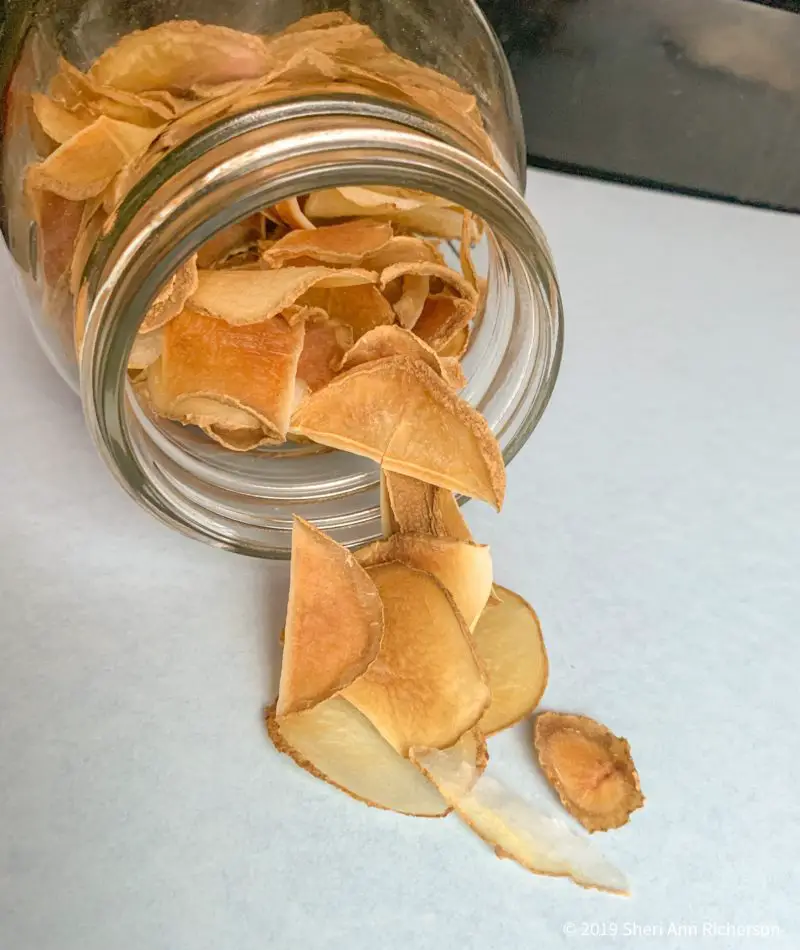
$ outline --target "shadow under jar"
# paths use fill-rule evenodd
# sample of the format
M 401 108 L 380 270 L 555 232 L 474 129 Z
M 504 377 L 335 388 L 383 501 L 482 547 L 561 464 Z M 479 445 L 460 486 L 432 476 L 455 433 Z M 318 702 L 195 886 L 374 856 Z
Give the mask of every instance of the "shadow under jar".
M 200 430 L 153 417 L 140 406 L 127 375 L 128 358 L 142 318 L 168 278 L 214 234 L 261 209 L 317 190 L 356 185 L 410 188 L 434 194 L 470 211 L 486 224 L 481 265 L 486 279 L 485 303 L 473 327 L 463 365 L 468 382 L 461 395 L 484 415 L 509 462 L 531 434 L 552 392 L 561 356 L 562 316 L 559 292 L 546 240 L 524 201 L 525 166 L 522 129 L 516 94 L 499 44 L 472 0 L 443 4 L 418 0 L 336 3 L 277 0 L 243 0 L 222 5 L 190 0 L 33 4 L 31 15 L 7 29 L 4 56 L 14 64 L 6 80 L 6 118 L 3 143 L 4 234 L 21 274 L 32 324 L 51 361 L 81 397 L 86 419 L 102 459 L 134 500 L 172 527 L 217 546 L 261 557 L 288 557 L 293 513 L 300 514 L 346 545 L 359 545 L 380 535 L 378 465 L 363 457 L 302 444 L 262 447 L 250 453 L 235 453 L 209 440 Z M 477 141 L 443 109 L 424 108 L 398 94 L 354 91 L 351 85 L 330 83 L 323 93 L 291 89 L 273 101 L 235 108 L 164 152 L 122 199 L 98 236 L 71 294 L 53 261 L 42 257 L 42 237 L 23 184 L 26 166 L 42 158 L 41 141 L 30 106 L 31 93 L 46 91 L 62 57 L 82 71 L 127 33 L 175 19 L 213 23 L 256 34 L 275 34 L 301 17 L 342 9 L 371 28 L 393 52 L 451 78 L 476 98 L 486 135 Z M 80 347 L 74 343 L 74 310 L 82 312 Z

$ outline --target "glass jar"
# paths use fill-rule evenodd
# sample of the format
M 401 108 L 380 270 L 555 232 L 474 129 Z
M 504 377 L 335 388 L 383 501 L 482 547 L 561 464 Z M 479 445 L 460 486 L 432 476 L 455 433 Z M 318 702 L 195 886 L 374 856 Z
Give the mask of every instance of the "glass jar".
M 134 397 L 126 371 L 128 356 L 143 315 L 171 274 L 214 234 L 257 210 L 318 189 L 357 185 L 411 187 L 437 195 L 474 212 L 486 225 L 486 300 L 463 362 L 468 382 L 462 394 L 488 421 L 509 463 L 527 439 L 547 404 L 558 371 L 562 341 L 562 313 L 558 287 L 545 237 L 524 201 L 525 161 L 520 111 L 509 70 L 497 40 L 473 0 L 350 0 L 239 0 L 220 5 L 201 0 L 42 0 L 11 7 L 4 37 L 5 122 L 3 144 L 3 231 L 24 285 L 32 325 L 53 364 L 80 395 L 89 428 L 104 462 L 131 496 L 166 523 L 190 535 L 231 550 L 266 557 L 288 557 L 293 512 L 299 513 L 345 544 L 359 545 L 380 535 L 377 465 L 355 455 L 292 444 L 243 455 L 230 452 L 191 429 L 148 417 Z M 78 288 L 54 290 L 65 262 L 45 247 L 22 182 L 26 165 L 42 157 L 42 134 L 32 117 L 31 94 L 46 89 L 62 57 L 83 70 L 124 34 L 172 19 L 197 20 L 259 34 L 273 34 L 301 17 L 341 9 L 371 28 L 394 52 L 450 77 L 475 96 L 487 135 L 485 142 L 472 140 L 446 110 L 420 108 L 393 95 L 365 95 L 348 90 L 296 95 L 230 112 L 163 153 L 126 196 L 89 252 Z M 55 202 L 48 214 L 67 234 L 74 225 L 75 202 Z M 77 357 L 73 333 L 75 306 L 86 318 Z

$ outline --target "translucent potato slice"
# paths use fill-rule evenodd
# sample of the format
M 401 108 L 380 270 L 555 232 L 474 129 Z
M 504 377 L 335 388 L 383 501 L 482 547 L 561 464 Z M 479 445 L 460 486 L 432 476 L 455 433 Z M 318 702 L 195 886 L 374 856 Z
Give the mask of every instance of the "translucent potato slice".
M 378 656 L 373 665 L 343 692 L 343 696 L 364 714 L 387 741 L 403 756 L 411 746 L 422 744 L 435 748 L 450 746 L 475 725 L 489 702 L 489 691 L 472 646 L 468 630 L 450 595 L 441 583 L 432 575 L 398 562 L 392 562 L 369 568 L 368 572 L 378 590 L 384 611 L 384 635 Z
M 261 256 L 269 267 L 279 267 L 298 258 L 310 258 L 319 263 L 337 265 L 358 265 L 370 254 L 374 254 L 387 245 L 392 237 L 391 224 L 378 222 L 357 220 L 336 225 L 331 225 L 309 230 L 292 231 L 281 239 Z
M 416 197 L 393 196 L 372 188 L 357 186 L 347 186 L 317 191 L 310 194 L 306 201 L 305 213 L 310 218 L 338 218 L 355 216 L 382 215 L 390 216 L 398 212 L 413 210 L 425 204 L 425 197 L 423 193 Z
M 128 370 L 142 370 L 146 369 L 158 360 L 162 354 L 163 346 L 163 330 L 158 330 L 145 334 L 139 333 L 134 341 L 129 357 Z
M 186 302 L 198 287 L 198 273 L 196 261 L 196 256 L 192 256 L 179 267 L 162 288 L 149 308 L 140 326 L 140 333 L 147 333 L 163 326 L 182 311 Z
M 28 167 L 26 174 L 26 187 L 29 191 L 46 190 L 71 200 L 76 201 L 96 196 L 105 189 L 122 169 L 145 150 L 153 139 L 158 130 L 141 127 L 102 116 L 74 135 L 42 161 Z
M 266 713 L 269 736 L 278 750 L 288 755 L 304 770 L 371 806 L 420 817 L 439 817 L 448 813 L 449 808 L 436 789 L 413 764 L 398 754 L 363 715 L 342 697 L 337 696 L 319 703 L 311 709 L 281 717 L 272 708 Z M 488 758 L 484 740 L 473 730 L 458 741 L 465 760 L 475 762 L 476 770 L 482 771 Z
M 341 691 L 364 673 L 378 655 L 384 631 L 383 607 L 376 585 L 351 552 L 299 517 L 295 516 L 292 536 L 291 575 L 277 711 L 279 716 L 309 708 Z
M 382 290 L 390 283 L 398 278 L 413 275 L 437 278 L 451 286 L 460 293 L 463 299 L 468 301 L 474 305 L 477 301 L 477 292 L 473 286 L 453 269 L 437 263 L 423 262 L 400 262 L 385 269 L 380 276 L 380 286 Z
M 427 262 L 444 264 L 444 260 L 435 245 L 429 241 L 422 238 L 406 235 L 394 236 L 383 248 L 364 259 L 361 265 L 368 269 L 380 272 L 392 265 L 402 262 Z
M 374 272 L 355 269 L 341 269 L 319 266 L 315 267 L 288 267 L 277 270 L 259 271 L 224 270 L 205 270 L 199 272 L 198 286 L 190 301 L 192 310 L 221 318 L 235 327 L 270 319 L 295 302 L 313 286 L 340 287 L 374 283 L 376 276 Z
M 411 759 L 437 787 L 445 800 L 470 828 L 493 848 L 498 857 L 510 858 L 535 874 L 569 877 L 580 886 L 628 895 L 628 884 L 625 876 L 602 856 L 588 837 L 574 831 L 560 818 L 550 816 L 516 795 L 488 774 L 481 776 L 459 749 L 438 750 L 413 748 L 410 753 Z
M 361 336 L 376 327 L 394 324 L 395 316 L 392 307 L 377 287 L 369 284 L 361 284 L 348 287 L 326 288 L 314 287 L 300 297 L 298 303 L 324 311 L 335 322 L 349 326 L 352 330 L 354 339 L 358 340 Z
M 548 660 L 538 619 L 532 608 L 517 593 L 495 585 L 499 603 L 483 611 L 472 631 L 473 642 L 487 672 L 492 697 L 490 705 L 481 719 L 480 728 L 487 736 L 514 724 L 530 714 L 539 703 L 546 687 L 548 676 Z
M 51 287 L 70 270 L 83 219 L 84 203 L 66 199 L 50 191 L 35 191 L 30 194 L 33 217 L 38 226 L 37 245 L 38 269 L 44 276 L 45 282 Z
M 348 370 L 360 365 L 393 356 L 404 356 L 424 362 L 440 376 L 445 379 L 445 369 L 440 358 L 436 352 L 412 333 L 404 328 L 393 325 L 376 327 L 362 335 L 344 355 L 340 364 L 341 370 Z
M 631 757 L 629 743 L 589 717 L 548 712 L 536 716 L 534 733 L 536 752 L 544 774 L 557 792 L 566 809 L 590 832 L 607 830 L 620 827 L 628 822 L 631 812 L 643 806 L 645 800 L 640 788 L 639 777 Z
M 468 341 L 468 325 L 475 315 L 476 307 L 474 301 L 443 295 L 430 295 L 427 300 L 422 312 L 414 327 L 414 332 L 441 355 L 462 356 Z
M 479 413 L 455 395 L 448 385 L 426 364 L 403 357 L 392 357 L 358 366 L 309 397 L 293 415 L 293 429 L 319 443 L 372 458 L 389 471 L 396 471 L 469 496 L 483 499 L 500 510 L 505 489 L 505 470 L 500 450 L 486 422 Z
M 148 29 L 127 34 L 114 46 L 105 51 L 90 69 L 88 75 L 96 82 L 131 92 L 145 92 L 151 90 L 164 90 L 180 93 L 188 91 L 198 83 L 213 84 L 260 77 L 267 73 L 271 61 L 261 37 L 220 26 L 189 21 L 170 20 Z
M 158 404 L 173 406 L 179 399 L 191 396 L 206 396 L 247 411 L 257 418 L 275 440 L 282 441 L 285 437 L 293 401 L 296 369 L 304 338 L 304 323 L 291 327 L 279 317 L 256 324 L 234 327 L 221 320 L 186 309 L 165 326 L 163 355 L 161 361 L 161 384 L 164 390 Z
M 471 630 L 480 618 L 492 589 L 492 564 L 490 552 L 487 546 L 464 541 L 413 534 L 395 534 L 390 538 L 373 542 L 357 551 L 356 556 L 360 564 L 367 568 L 396 561 L 416 569 L 432 574 L 449 592 L 466 624 Z
M 381 470 L 389 508 L 392 533 L 419 534 L 470 542 L 473 538 L 452 492 L 408 476 Z
M 343 357 L 353 345 L 353 328 L 325 319 L 321 320 L 317 319 L 306 323 L 305 338 L 297 369 L 297 377 L 307 385 L 309 391 L 313 392 L 330 382 L 336 374 Z

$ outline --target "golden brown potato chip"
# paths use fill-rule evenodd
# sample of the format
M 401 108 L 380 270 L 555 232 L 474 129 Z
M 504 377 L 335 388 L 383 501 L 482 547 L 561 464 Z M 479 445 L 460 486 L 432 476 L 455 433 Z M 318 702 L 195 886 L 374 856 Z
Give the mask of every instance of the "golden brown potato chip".
M 40 93 L 33 93 L 32 100 L 34 115 L 47 136 L 57 143 L 62 144 L 80 132 L 94 121 L 95 116 L 86 109 L 78 109 L 71 111 L 59 103 Z
M 481 776 L 459 748 L 443 750 L 413 748 L 410 753 L 411 759 L 437 787 L 445 800 L 471 829 L 492 847 L 498 857 L 512 859 L 535 874 L 568 877 L 581 886 L 622 894 L 629 893 L 626 877 L 599 853 L 591 839 L 573 830 L 566 822 L 543 811 L 514 794 L 489 774 Z
M 146 150 L 157 130 L 137 126 L 100 116 L 91 124 L 73 136 L 41 162 L 30 166 L 26 173 L 26 187 L 29 193 L 38 190 L 49 191 L 71 200 L 76 201 L 98 195 L 110 184 L 115 175 Z
M 346 287 L 354 285 L 374 283 L 376 276 L 374 272 L 355 269 L 340 269 L 318 266 L 314 267 L 293 267 L 257 272 L 229 270 L 205 270 L 199 272 L 199 284 L 190 301 L 193 310 L 218 317 L 236 326 L 267 320 L 293 304 L 307 291 L 314 286 L 329 287 Z
M 244 452 L 250 451 L 264 444 L 274 444 L 277 440 L 252 413 L 214 398 L 203 396 L 189 396 L 177 400 L 162 414 L 183 424 L 197 426 L 216 442 L 233 451 Z M 147 373 L 158 379 L 160 368 L 150 368 Z M 153 380 L 147 375 L 148 394 L 154 390 Z M 157 410 L 151 399 L 151 405 Z
M 382 293 L 373 285 L 364 284 L 355 286 L 324 289 L 317 286 L 306 292 L 299 300 L 299 304 L 322 310 L 334 321 L 351 327 L 355 341 L 375 327 L 393 324 L 395 317 L 394 311 Z
M 267 711 L 267 726 L 270 737 L 278 750 L 288 755 L 304 770 L 370 806 L 421 817 L 441 817 L 450 810 L 435 788 L 414 765 L 397 753 L 364 716 L 341 696 L 336 696 L 304 711 L 278 718 L 273 708 Z M 477 771 L 482 771 L 488 757 L 483 739 L 473 731 L 458 740 L 465 759 L 474 762 Z
M 179 93 L 188 91 L 198 83 L 212 84 L 261 77 L 269 70 L 270 60 L 264 41 L 258 36 L 220 26 L 189 21 L 170 20 L 151 28 L 127 34 L 114 46 L 105 51 L 92 66 L 87 75 L 96 82 L 130 92 L 161 90 Z
M 538 705 L 546 687 L 548 676 L 548 660 L 538 619 L 532 608 L 516 593 L 496 585 L 494 589 L 499 597 L 499 603 L 483 611 L 472 631 L 475 648 L 487 671 L 492 697 L 491 703 L 481 719 L 480 728 L 487 736 L 500 731 L 528 716 Z
M 316 391 L 333 379 L 344 355 L 353 345 L 353 332 L 351 327 L 325 319 L 307 322 L 304 343 L 297 369 L 297 377 L 306 384 L 310 392 Z
M 426 262 L 400 262 L 385 269 L 380 276 L 380 285 L 382 289 L 398 278 L 408 275 L 416 275 L 436 278 L 451 286 L 460 293 L 461 297 L 474 305 L 477 301 L 477 292 L 463 277 L 454 270 L 444 265 Z
M 623 738 L 617 737 L 601 724 L 585 716 L 545 712 L 537 716 L 535 722 L 535 749 L 543 772 L 558 794 L 566 809 L 590 832 L 607 830 L 620 827 L 628 822 L 631 812 L 643 806 L 645 800 L 640 788 L 639 777 L 631 757 L 629 743 Z
M 490 700 L 483 672 L 475 656 L 468 630 L 449 593 L 433 576 L 396 562 L 371 567 L 368 572 L 379 592 L 384 611 L 384 636 L 376 662 L 343 692 L 343 696 L 364 714 L 387 741 L 404 756 L 412 746 L 423 744 L 435 748 L 451 746 L 475 725 Z
M 304 520 L 295 516 L 292 536 L 291 575 L 277 711 L 278 716 L 307 709 L 340 692 L 367 671 L 378 654 L 384 631 L 383 608 L 376 585 L 350 552 Z
M 37 271 L 43 275 L 47 285 L 54 286 L 57 281 L 70 270 L 76 243 L 83 219 L 84 203 L 66 199 L 50 191 L 34 191 L 29 194 L 33 217 L 38 227 L 37 242 Z
M 468 342 L 468 325 L 475 315 L 475 304 L 469 300 L 443 295 L 431 295 L 426 302 L 421 315 L 414 326 L 415 333 L 441 355 L 448 355 L 461 356 Z
M 391 218 L 396 230 L 426 235 L 452 241 L 460 237 L 463 211 L 459 208 L 437 206 L 432 204 L 422 206 L 413 210 L 398 213 Z
M 326 29 L 332 27 L 351 24 L 355 22 L 348 14 L 341 11 L 330 11 L 322 13 L 309 15 L 298 20 L 283 29 L 279 35 L 283 36 L 290 34 L 315 30 Z
M 196 256 L 192 256 L 180 266 L 161 289 L 150 306 L 140 326 L 139 333 L 147 333 L 163 326 L 182 311 L 186 302 L 196 290 L 198 285 L 198 273 L 196 261 Z
M 293 228 L 301 230 L 314 230 L 316 226 L 308 219 L 300 205 L 298 197 L 295 197 L 278 203 L 274 207 L 274 211 L 281 221 Z
M 429 366 L 406 357 L 392 357 L 358 366 L 309 397 L 293 416 L 293 430 L 319 443 L 372 458 L 388 470 L 410 475 L 457 492 L 485 500 L 500 509 L 505 489 L 505 472 L 501 453 L 488 425 L 479 413 L 455 395 Z
M 425 196 L 422 192 L 418 197 L 394 196 L 374 189 L 360 186 L 343 186 L 343 187 L 321 190 L 311 193 L 306 200 L 305 213 L 310 219 L 321 218 L 338 218 L 372 216 L 391 216 L 399 212 L 417 209 L 425 204 Z
M 458 357 L 446 356 L 440 356 L 440 361 L 442 368 L 442 376 L 454 390 L 459 391 L 467 386 L 468 380 L 465 374 Z
M 389 521 L 392 527 L 392 533 L 428 535 L 439 538 L 450 538 L 461 541 L 472 542 L 472 536 L 452 492 L 405 475 L 381 470 L 385 486 L 386 498 L 390 511 Z
M 392 265 L 402 262 L 427 262 L 444 264 L 444 259 L 433 242 L 421 238 L 407 235 L 394 236 L 385 246 L 375 253 L 365 258 L 362 264 L 365 268 L 380 272 Z
M 263 237 L 263 217 L 259 214 L 253 214 L 221 230 L 203 244 L 197 255 L 197 267 L 201 269 L 207 269 L 221 262 L 238 251 L 256 243 Z
M 437 352 L 443 360 L 450 358 L 460 360 L 464 355 L 468 349 L 470 338 L 469 326 L 464 326 L 459 330 L 445 343 L 439 346 Z
M 258 419 L 273 438 L 282 441 L 285 436 L 294 397 L 295 373 L 304 338 L 304 324 L 291 327 L 280 317 L 247 326 L 232 326 L 224 321 L 186 309 L 166 325 L 161 365 L 162 403 L 173 406 L 179 399 L 191 396 L 206 396 L 250 413 Z
M 286 31 L 267 39 L 266 46 L 272 62 L 284 60 L 300 50 L 312 49 L 319 53 L 338 58 L 351 51 L 355 51 L 357 55 L 369 57 L 382 52 L 385 48 L 383 44 L 368 26 L 354 21 L 337 25 L 330 25 L 323 29 L 315 28 Z
M 435 351 L 408 330 L 398 326 L 389 325 L 377 327 L 362 335 L 344 355 L 339 368 L 344 371 L 351 369 L 359 365 L 392 356 L 404 356 L 424 362 L 445 379 L 445 369 L 441 360 Z
M 428 276 L 412 273 L 400 278 L 402 290 L 397 300 L 392 303 L 393 308 L 402 327 L 409 329 L 413 328 L 421 314 L 429 293 L 430 281 Z
M 309 258 L 318 263 L 333 265 L 359 265 L 365 257 L 375 253 L 388 244 L 392 236 L 391 224 L 365 220 L 321 227 L 313 230 L 301 230 L 290 232 L 261 255 L 264 262 L 271 267 L 281 267 L 288 262 L 293 262 L 300 258 Z
M 469 542 L 418 534 L 395 534 L 388 539 L 376 541 L 358 550 L 356 556 L 361 565 L 368 568 L 394 561 L 431 574 L 448 590 L 470 631 L 478 621 L 492 589 L 492 563 L 489 547 Z

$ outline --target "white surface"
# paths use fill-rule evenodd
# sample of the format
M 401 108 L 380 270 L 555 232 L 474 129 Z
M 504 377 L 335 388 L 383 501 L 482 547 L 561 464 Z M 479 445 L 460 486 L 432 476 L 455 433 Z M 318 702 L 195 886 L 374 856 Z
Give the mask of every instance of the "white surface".
M 46 363 L 7 296 L 0 364 L 0 618 L 0 949 L 5 950 L 256 950 L 290 947 L 399 950 L 435 948 L 682 947 L 796 947 L 800 938 L 798 691 L 800 612 L 800 336 L 799 219 L 540 174 L 531 181 L 532 201 L 551 237 L 569 315 L 565 361 L 553 402 L 532 440 L 510 469 L 507 505 L 500 517 L 474 503 L 467 511 L 477 537 L 492 543 L 498 580 L 528 596 L 540 612 L 552 666 L 544 706 L 593 714 L 630 739 L 648 802 L 627 827 L 596 840 L 632 877 L 631 900 L 581 890 L 565 881 L 534 877 L 494 855 L 453 819 L 421 821 L 367 809 L 306 775 L 272 749 L 260 724 L 260 709 L 275 689 L 274 647 L 286 588 L 286 570 L 216 552 L 169 533 L 126 499 L 95 459 L 74 399 Z M 491 741 L 492 766 L 524 791 L 533 775 L 526 725 Z M 704 924 L 775 925 L 781 936 L 702 936 Z M 669 926 L 698 926 L 698 936 L 674 937 Z M 617 940 L 589 934 L 618 925 Z

